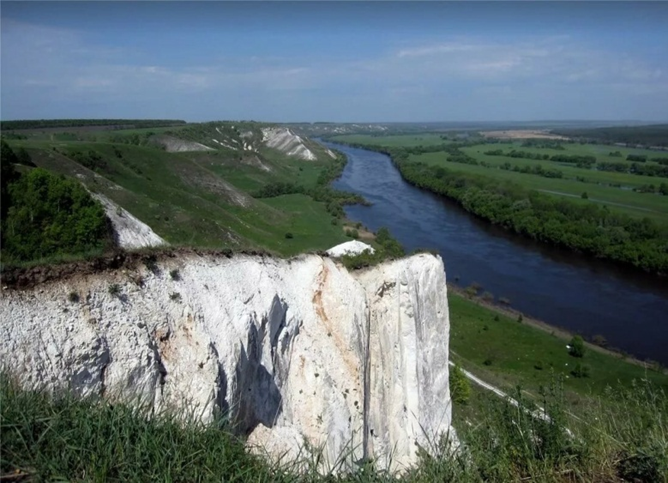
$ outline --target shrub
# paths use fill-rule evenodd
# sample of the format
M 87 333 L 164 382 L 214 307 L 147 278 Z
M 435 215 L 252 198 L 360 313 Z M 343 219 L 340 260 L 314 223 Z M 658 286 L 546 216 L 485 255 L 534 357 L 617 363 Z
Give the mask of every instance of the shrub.
M 181 300 L 181 296 L 180 293 L 176 292 L 172 292 L 174 293 L 170 294 L 170 300 L 175 301 L 177 302 Z
M 590 375 L 590 369 L 587 365 L 581 364 L 578 362 L 575 367 L 571 372 L 572 375 L 576 378 L 588 378 Z
M 178 269 L 173 269 L 169 272 L 171 279 L 176 281 L 180 280 L 180 274 Z
M 74 303 L 79 302 L 80 298 L 78 293 L 73 291 L 69 293 L 68 298 L 69 301 Z
M 571 340 L 569 347 L 569 354 L 574 357 L 580 358 L 584 357 L 585 352 L 585 348 L 584 341 L 582 337 L 576 334 Z
M 487 366 L 491 366 L 493 362 L 491 358 L 487 357 L 483 362 L 484 365 Z
M 453 366 L 450 368 L 449 379 L 449 384 L 452 402 L 453 401 L 460 404 L 466 404 L 470 397 L 471 390 L 469 381 L 461 370 L 459 366 Z
M 286 234 L 285 232 L 285 238 L 287 239 L 291 239 L 293 238 L 293 234 L 291 232 L 287 232 Z
M 146 257 L 145 256 L 144 260 L 144 264 L 148 270 L 154 273 L 157 272 L 158 268 L 157 261 L 157 257 L 154 255 L 150 255 Z
M 120 294 L 121 290 L 121 288 L 119 284 L 113 283 L 115 284 L 111 284 L 108 289 L 108 293 L 113 296 L 117 296 Z

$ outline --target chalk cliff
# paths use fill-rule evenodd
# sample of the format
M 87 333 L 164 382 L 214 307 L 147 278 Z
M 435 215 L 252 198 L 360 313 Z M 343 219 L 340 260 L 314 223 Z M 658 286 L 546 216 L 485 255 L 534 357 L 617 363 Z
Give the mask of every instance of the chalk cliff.
M 425 253 L 351 273 L 331 259 L 311 254 L 287 260 L 245 255 L 189 254 L 158 259 L 157 266 L 150 264 L 68 276 L 26 289 L 4 288 L 0 308 L 0 359 L 5 367 L 27 386 L 56 388 L 64 385 L 81 394 L 95 393 L 110 398 L 140 395 L 157 408 L 178 408 L 207 421 L 219 411 L 228 414 L 239 433 L 247 435 L 249 445 L 274 457 L 285 453 L 292 458 L 305 445 L 323 448 L 325 467 L 349 450 L 348 463 L 372 456 L 380 467 L 397 470 L 416 463 L 418 445 L 430 450 L 430 441 L 450 430 L 451 415 L 448 382 L 449 321 L 444 268 L 440 258 Z

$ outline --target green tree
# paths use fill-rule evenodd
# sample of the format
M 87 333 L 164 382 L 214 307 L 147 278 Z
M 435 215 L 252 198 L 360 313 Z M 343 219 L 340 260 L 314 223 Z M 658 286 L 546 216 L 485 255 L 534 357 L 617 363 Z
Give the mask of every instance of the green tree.
M 580 358 L 584 357 L 585 351 L 585 347 L 583 338 L 579 335 L 575 335 L 571 340 L 570 345 L 569 354 L 575 357 Z
M 3 139 L 0 143 L 1 158 L 0 163 L 0 183 L 1 187 L 0 208 L 0 212 L 2 220 L 5 220 L 7 212 L 9 208 L 10 200 L 9 188 L 10 184 L 18 178 L 18 174 L 14 167 L 18 160 L 15 153 L 13 151 Z
M 6 216 L 3 220 L 2 241 L 3 257 L 13 261 L 27 261 L 62 254 L 73 254 L 102 249 L 111 243 L 110 229 L 103 207 L 76 181 L 52 174 L 44 169 L 36 168 L 9 184 L 9 198 Z

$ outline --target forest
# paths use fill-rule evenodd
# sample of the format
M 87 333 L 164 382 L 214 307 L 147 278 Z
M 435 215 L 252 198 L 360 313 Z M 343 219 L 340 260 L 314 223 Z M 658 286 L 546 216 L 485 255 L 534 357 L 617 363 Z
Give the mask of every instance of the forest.
M 554 129 L 553 133 L 585 141 L 597 141 L 605 143 L 620 143 L 633 145 L 656 146 L 668 147 L 668 124 L 659 124 L 655 125 L 629 126 L 594 128 L 570 129 Z

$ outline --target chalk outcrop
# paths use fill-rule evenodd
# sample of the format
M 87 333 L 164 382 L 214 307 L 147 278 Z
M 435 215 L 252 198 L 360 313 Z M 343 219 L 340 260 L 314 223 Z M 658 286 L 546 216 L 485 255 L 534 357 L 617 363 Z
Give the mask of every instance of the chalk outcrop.
M 144 266 L 74 276 L 23 290 L 5 289 L 0 304 L 0 361 L 25 385 L 53 388 L 66 386 L 80 394 L 100 394 L 110 398 L 139 395 L 156 408 L 176 408 L 209 421 L 218 410 L 228 413 L 238 433 L 248 435 L 248 444 L 258 451 L 267 451 L 271 457 L 295 457 L 305 442 L 324 449 L 323 467 L 329 466 L 345 453 L 348 466 L 365 457 L 372 457 L 380 467 L 398 470 L 417 462 L 418 446 L 431 450 L 430 441 L 450 430 L 451 415 L 448 382 L 448 352 L 449 322 L 444 267 L 440 258 L 425 253 L 351 274 L 332 259 L 311 255 L 285 260 L 240 255 L 232 257 L 192 253 L 175 257 L 164 256 L 152 270 Z
M 281 127 L 262 128 L 263 141 L 268 147 L 276 149 L 289 156 L 293 156 L 306 160 L 314 161 L 318 158 L 315 155 L 304 143 L 303 139 L 298 135 L 292 132 L 290 129 Z
M 107 216 L 111 222 L 114 233 L 115 242 L 119 247 L 127 249 L 133 249 L 158 246 L 167 245 L 167 242 L 153 231 L 150 227 L 102 194 L 92 192 L 92 196 L 100 202 L 105 210 Z
M 329 249 L 326 253 L 333 257 L 341 257 L 345 255 L 358 255 L 368 250 L 371 254 L 375 253 L 375 249 L 371 246 L 365 243 L 355 240 L 350 240 L 352 241 L 345 242 Z

